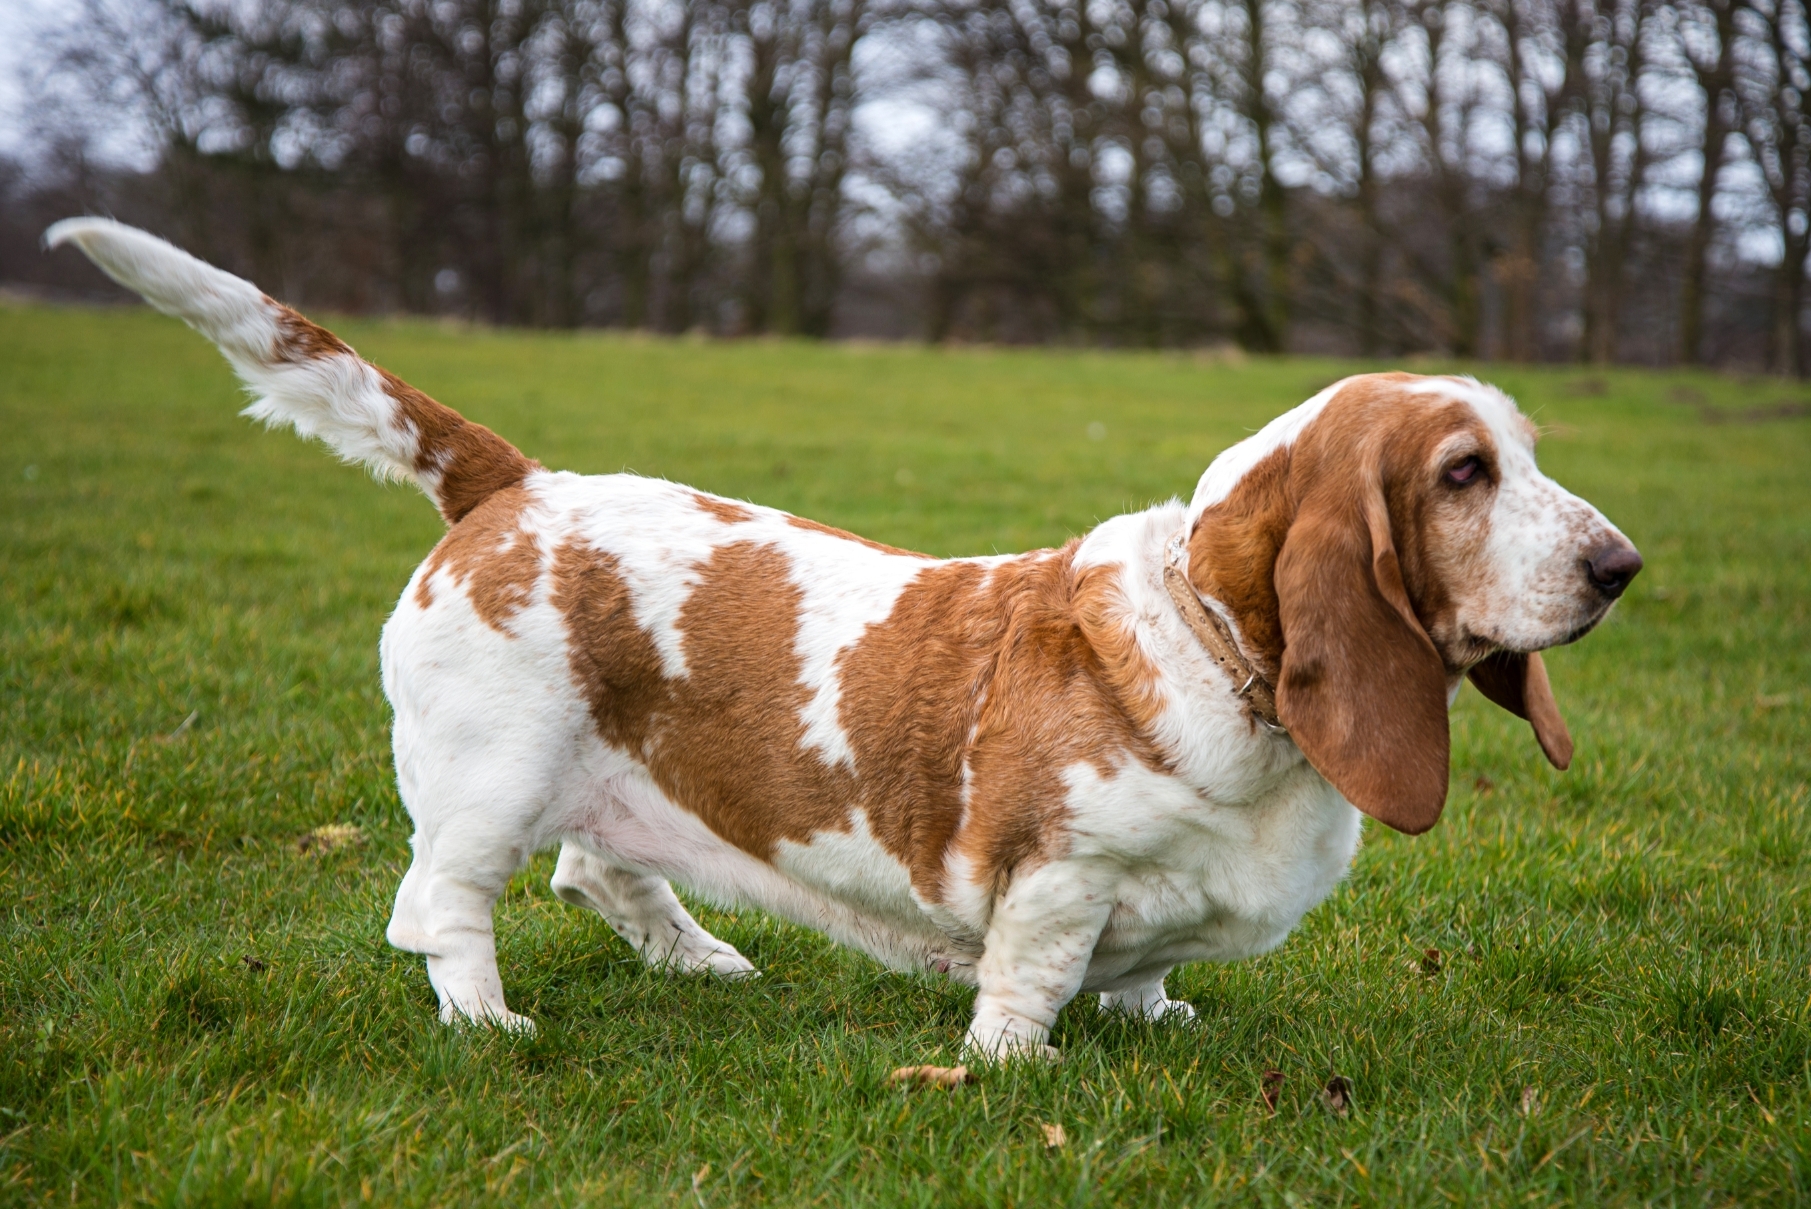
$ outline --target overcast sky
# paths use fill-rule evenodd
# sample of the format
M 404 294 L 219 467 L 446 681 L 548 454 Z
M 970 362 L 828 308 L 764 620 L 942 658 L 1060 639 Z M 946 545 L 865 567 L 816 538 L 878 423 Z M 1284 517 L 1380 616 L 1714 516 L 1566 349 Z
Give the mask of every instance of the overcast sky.
M 25 92 L 23 80 L 37 40 L 34 33 L 44 24 L 63 14 L 72 14 L 75 6 L 70 0 L 0 0 L 0 151 L 12 151 L 30 142 L 24 111 Z

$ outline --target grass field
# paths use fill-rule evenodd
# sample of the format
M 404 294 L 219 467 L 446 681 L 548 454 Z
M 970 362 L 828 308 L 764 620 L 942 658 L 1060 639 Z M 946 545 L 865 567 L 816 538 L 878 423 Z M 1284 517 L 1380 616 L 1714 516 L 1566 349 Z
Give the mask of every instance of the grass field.
M 1774 405 L 1806 398 L 1779 381 L 1509 368 L 1487 371 L 1547 427 L 1544 467 L 1609 513 L 1641 547 L 1649 567 L 1600 632 L 1548 660 L 1580 750 L 1569 774 L 1547 769 L 1525 726 L 1467 692 L 1454 711 L 1453 795 L 1441 826 L 1413 840 L 1372 827 L 1350 878 L 1276 954 L 1239 965 L 1184 967 L 1169 986 L 1201 1013 L 1195 1028 L 1128 1025 L 1077 1002 L 1059 1021 L 1060 1068 L 996 1070 L 956 1093 L 889 1089 L 892 1066 L 954 1057 L 972 992 L 898 974 L 756 912 L 699 914 L 767 972 L 750 985 L 650 973 L 600 922 L 553 899 L 545 854 L 514 882 L 497 918 L 505 987 L 541 1030 L 531 1039 L 441 1029 L 420 961 L 382 943 L 409 829 L 391 782 L 375 645 L 387 609 L 442 528 L 425 501 L 240 419 L 230 373 L 200 337 L 148 312 L 10 308 L 0 328 L 0 1203 L 920 1205 L 1609 1203 L 1712 1204 L 1811 1201 L 1811 482 L 1811 421 Z M 1188 490 L 1216 450 L 1354 366 L 1299 360 L 1223 364 L 1182 356 L 661 342 L 346 322 L 354 345 L 555 467 L 662 475 L 945 555 L 1053 544 L 1120 510 Z M 323 855 L 298 852 L 298 836 L 336 821 L 361 827 L 369 842 Z M 1350 1112 L 1330 1112 L 1320 1091 L 1333 1073 L 1351 1082 Z M 1284 1072 L 1274 1115 L 1259 1096 L 1270 1069 Z M 1043 1124 L 1063 1125 L 1067 1146 L 1046 1150 Z

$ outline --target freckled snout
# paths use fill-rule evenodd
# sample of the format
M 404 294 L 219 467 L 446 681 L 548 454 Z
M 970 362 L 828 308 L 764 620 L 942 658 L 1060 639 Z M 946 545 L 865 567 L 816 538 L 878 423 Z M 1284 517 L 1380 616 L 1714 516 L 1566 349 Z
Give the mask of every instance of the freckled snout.
M 1637 550 L 1625 541 L 1619 541 L 1597 548 L 1586 557 L 1586 567 L 1593 585 L 1602 593 L 1612 599 L 1619 597 L 1643 566 L 1643 561 Z

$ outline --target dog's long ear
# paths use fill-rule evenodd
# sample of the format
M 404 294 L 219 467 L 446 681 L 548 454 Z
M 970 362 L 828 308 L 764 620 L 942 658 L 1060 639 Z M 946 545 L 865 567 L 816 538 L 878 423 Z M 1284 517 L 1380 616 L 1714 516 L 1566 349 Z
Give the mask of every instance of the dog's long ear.
M 1378 471 L 1373 468 L 1364 481 L 1333 481 L 1302 500 L 1274 568 L 1285 649 L 1277 695 L 1280 719 L 1311 764 L 1362 812 L 1399 831 L 1415 834 L 1428 830 L 1440 817 L 1447 793 L 1449 750 L 1446 673 L 1442 660 L 1411 607 L 1403 581 Z
M 1552 691 L 1543 661 L 1538 653 L 1497 652 L 1473 667 L 1467 675 L 1486 698 L 1531 723 L 1540 746 L 1552 765 L 1561 771 L 1568 768 L 1573 755 L 1573 743 Z

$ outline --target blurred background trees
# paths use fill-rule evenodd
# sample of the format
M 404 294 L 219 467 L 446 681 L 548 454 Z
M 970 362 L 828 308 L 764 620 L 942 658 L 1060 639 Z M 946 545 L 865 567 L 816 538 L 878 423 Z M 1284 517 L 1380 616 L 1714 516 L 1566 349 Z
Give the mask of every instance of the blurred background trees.
M 33 241 L 47 219 L 86 208 L 150 226 L 303 306 L 455 314 L 503 324 L 1177 346 L 1591 362 L 1714 363 L 1805 373 L 1805 276 L 1811 255 L 1811 39 L 1802 0 L 274 0 L 89 0 L 44 58 L 37 150 L 1 167 L 0 278 L 47 288 L 100 289 L 71 258 L 43 259 Z

